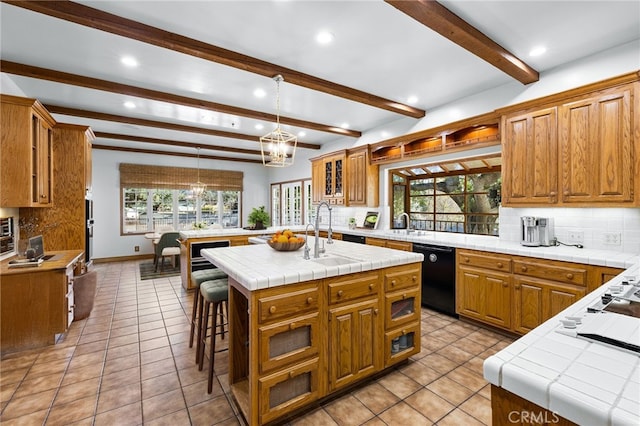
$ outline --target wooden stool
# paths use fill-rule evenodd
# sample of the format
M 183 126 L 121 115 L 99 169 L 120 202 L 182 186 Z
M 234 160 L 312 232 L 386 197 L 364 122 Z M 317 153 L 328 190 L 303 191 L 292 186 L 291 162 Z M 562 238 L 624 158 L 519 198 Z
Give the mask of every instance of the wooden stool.
M 197 360 L 199 363 L 198 369 L 203 370 L 204 354 L 205 349 L 209 319 L 210 308 L 212 305 L 211 314 L 210 346 L 208 380 L 208 394 L 212 393 L 212 387 L 214 371 L 215 339 L 217 334 L 221 334 L 223 339 L 225 333 L 224 326 L 223 305 L 226 305 L 228 300 L 228 279 L 224 278 L 215 280 L 203 282 L 200 286 L 200 292 L 203 298 L 204 314 L 199 317 L 199 332 L 197 349 Z M 221 333 L 216 332 L 218 325 L 221 327 Z M 219 315 L 221 319 L 219 325 L 217 321 Z
M 193 343 L 197 320 L 202 314 L 202 297 L 200 291 L 200 287 L 201 283 L 222 278 L 226 278 L 227 276 L 223 271 L 217 268 L 211 268 L 202 270 L 194 271 L 191 274 L 191 286 L 194 287 L 194 296 L 192 312 L 189 347 L 193 347 Z

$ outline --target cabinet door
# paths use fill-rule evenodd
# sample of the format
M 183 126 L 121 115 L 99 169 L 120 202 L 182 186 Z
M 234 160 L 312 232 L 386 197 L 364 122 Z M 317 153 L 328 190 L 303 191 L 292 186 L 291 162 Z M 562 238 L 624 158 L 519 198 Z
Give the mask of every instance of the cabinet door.
M 412 243 L 410 242 L 396 241 L 392 240 L 388 240 L 386 243 L 386 247 L 392 249 L 400 250 L 405 251 L 412 251 Z
M 386 367 L 406 359 L 411 356 L 420 352 L 421 348 L 420 335 L 420 325 L 418 320 L 416 322 L 408 324 L 402 327 L 385 333 L 385 367 Z
M 334 184 L 335 174 L 334 163 L 332 159 L 325 159 L 323 163 L 323 173 L 324 179 L 323 194 L 322 192 L 323 198 L 331 198 L 334 194 Z
M 604 92 L 598 96 L 563 105 L 561 109 L 561 139 L 562 201 L 566 203 L 633 203 L 633 189 L 634 181 L 633 148 L 631 110 L 631 86 L 624 89 Z
M 534 282 L 524 279 L 520 279 L 516 277 L 514 280 L 514 319 L 513 330 L 519 333 L 525 334 L 538 326 L 544 321 L 545 315 L 543 308 L 543 288 Z
M 397 327 L 403 324 L 420 320 L 420 308 L 421 304 L 420 291 L 420 287 L 390 294 L 385 294 L 385 331 Z
M 482 319 L 484 315 L 484 308 L 486 297 L 486 290 L 484 284 L 484 276 L 480 271 L 463 268 L 459 268 L 457 276 L 457 310 L 459 314 L 478 319 Z
M 543 320 L 545 320 L 559 313 L 570 306 L 583 297 L 586 293 L 584 289 L 580 288 L 574 288 L 567 286 L 555 286 L 550 288 L 548 298 L 548 316 Z
M 330 344 L 329 348 L 330 356 L 330 389 L 334 390 L 365 377 L 381 368 L 381 353 L 379 349 L 379 326 L 378 299 L 373 299 L 368 301 L 329 310 Z
M 367 191 L 367 171 L 366 167 L 367 159 L 366 152 L 357 152 L 359 153 L 350 154 L 347 159 L 348 163 L 347 170 L 348 170 L 347 181 L 347 199 L 350 206 L 360 205 L 367 206 L 367 201 L 366 197 Z
M 485 321 L 504 328 L 509 328 L 511 324 L 511 291 L 510 276 L 506 274 L 496 274 L 492 273 L 485 276 L 484 283 L 486 290 Z
M 33 139 L 32 164 L 32 201 L 34 205 L 47 205 L 51 203 L 52 179 L 52 133 L 50 127 L 35 114 L 32 117 L 32 135 Z
M 337 157 L 333 160 L 334 170 L 333 195 L 336 197 L 344 197 L 344 180 L 345 158 L 341 156 Z
M 557 115 L 556 108 L 550 108 L 531 113 L 507 118 L 504 125 L 503 162 L 502 174 L 503 178 L 502 200 L 504 205 L 533 204 L 548 204 L 557 202 L 557 187 L 558 183 L 557 172 Z
M 312 194 L 311 196 L 313 204 L 317 204 L 321 202 L 323 198 L 324 190 L 324 164 L 322 160 L 317 160 L 312 162 Z

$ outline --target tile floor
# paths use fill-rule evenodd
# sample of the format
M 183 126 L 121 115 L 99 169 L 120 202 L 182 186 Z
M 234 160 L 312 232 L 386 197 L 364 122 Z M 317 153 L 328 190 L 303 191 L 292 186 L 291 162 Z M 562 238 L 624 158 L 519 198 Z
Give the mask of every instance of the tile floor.
M 227 351 L 216 354 L 216 378 L 212 395 L 207 393 L 207 366 L 200 373 L 194 363 L 194 348 L 188 348 L 189 324 L 193 295 L 183 290 L 179 277 L 140 281 L 138 261 L 94 265 L 100 276 L 94 308 L 89 318 L 75 322 L 57 344 L 43 349 L 20 352 L 4 356 L 0 365 L 0 424 L 5 425 L 164 425 L 231 425 L 244 424 L 232 402 L 227 383 Z M 291 421 L 290 425 L 487 425 L 491 423 L 490 388 L 482 376 L 482 360 L 509 344 L 510 338 L 465 323 L 423 308 L 422 317 L 422 351 L 406 364 L 398 367 L 389 374 L 366 384 Z

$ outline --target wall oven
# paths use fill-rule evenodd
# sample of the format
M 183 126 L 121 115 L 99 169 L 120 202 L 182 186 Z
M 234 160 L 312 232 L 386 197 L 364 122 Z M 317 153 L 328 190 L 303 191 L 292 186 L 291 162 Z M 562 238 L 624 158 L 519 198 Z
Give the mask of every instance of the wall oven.
M 14 251 L 15 247 L 15 243 L 13 221 L 13 217 L 8 217 L 6 218 L 0 218 L 0 255 L 6 254 Z

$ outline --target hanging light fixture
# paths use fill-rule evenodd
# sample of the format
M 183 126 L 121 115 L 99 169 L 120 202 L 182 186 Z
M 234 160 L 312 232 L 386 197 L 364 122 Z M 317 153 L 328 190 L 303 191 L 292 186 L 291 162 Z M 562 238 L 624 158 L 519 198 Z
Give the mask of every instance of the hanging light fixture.
M 261 137 L 260 141 L 263 165 L 273 167 L 285 167 L 293 164 L 295 152 L 297 144 L 297 138 L 296 136 L 281 129 L 279 113 L 280 107 L 280 99 L 279 92 L 280 82 L 285 80 L 281 75 L 276 75 L 272 78 L 277 84 L 276 110 L 277 112 L 276 119 L 276 128 L 271 132 Z
M 206 189 L 206 185 L 200 181 L 200 177 L 199 160 L 200 147 L 197 147 L 197 179 L 198 179 L 196 183 L 191 185 L 191 189 L 195 197 L 200 198 L 204 193 Z

